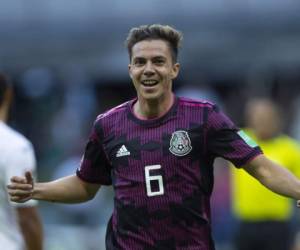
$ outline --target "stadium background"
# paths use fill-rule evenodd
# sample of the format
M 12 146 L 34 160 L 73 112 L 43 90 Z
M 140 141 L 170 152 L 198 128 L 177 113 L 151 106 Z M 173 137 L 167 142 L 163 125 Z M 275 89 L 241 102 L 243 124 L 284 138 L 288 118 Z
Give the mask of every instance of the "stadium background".
M 243 0 L 169 0 L 159 1 L 115 0 L 109 1 L 83 0 L 69 1 L 14 0 L 8 1 L 0 0 L 0 70 L 10 74 L 15 84 L 16 96 L 10 124 L 28 137 L 34 144 L 38 161 L 38 172 L 41 182 L 75 172 L 92 122 L 97 114 L 134 96 L 135 93 L 127 73 L 128 55 L 123 43 L 129 29 L 140 24 L 156 23 L 169 24 L 184 32 L 184 40 L 179 59 L 182 67 L 179 78 L 175 81 L 174 88 L 178 94 L 211 99 L 219 104 L 240 127 L 244 123 L 243 110 L 246 101 L 252 96 L 269 95 L 284 109 L 285 132 L 300 140 L 300 6 L 300 2 L 296 0 Z M 56 205 L 40 202 L 42 216 L 45 227 L 46 250 L 89 250 L 103 248 L 103 240 L 106 223 L 112 207 L 111 188 L 104 188 L 93 202 L 83 205 Z M 217 250 L 231 250 L 232 233 L 236 222 L 230 214 L 228 172 L 223 162 L 218 162 L 216 169 L 216 183 L 213 205 L 214 234 L 217 241 Z M 295 231 L 298 227 L 298 222 L 294 222 Z

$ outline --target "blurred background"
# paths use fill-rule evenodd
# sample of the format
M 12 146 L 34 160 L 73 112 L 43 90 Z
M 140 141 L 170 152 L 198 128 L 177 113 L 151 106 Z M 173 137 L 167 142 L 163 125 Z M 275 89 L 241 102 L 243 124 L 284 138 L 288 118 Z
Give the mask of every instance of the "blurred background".
M 37 0 L 0 0 L 0 69 L 10 75 L 15 84 L 16 97 L 11 116 L 10 124 L 31 140 L 35 147 L 38 163 L 38 173 L 40 181 L 46 181 L 73 173 L 78 165 L 90 128 L 96 115 L 135 96 L 135 92 L 127 73 L 128 57 L 124 42 L 130 27 L 153 23 L 169 24 L 182 31 L 185 36 L 180 54 L 181 74 L 174 84 L 174 90 L 180 95 L 198 98 L 207 98 L 217 103 L 233 120 L 238 126 L 244 126 L 244 109 L 246 101 L 255 96 L 267 96 L 274 100 L 283 110 L 282 119 L 284 123 L 283 131 L 300 141 L 300 2 L 296 0 L 166 0 L 162 1 L 112 0 L 108 1 L 86 0 L 53 0 L 49 1 Z M 112 188 L 103 188 L 94 201 L 83 205 L 55 205 L 41 202 L 40 207 L 45 228 L 46 250 L 81 250 L 104 249 L 104 239 L 105 227 L 112 208 Z M 231 214 L 229 175 L 226 163 L 220 162 L 216 168 L 215 192 L 213 198 L 213 226 L 218 250 L 232 250 L 232 237 L 237 221 Z

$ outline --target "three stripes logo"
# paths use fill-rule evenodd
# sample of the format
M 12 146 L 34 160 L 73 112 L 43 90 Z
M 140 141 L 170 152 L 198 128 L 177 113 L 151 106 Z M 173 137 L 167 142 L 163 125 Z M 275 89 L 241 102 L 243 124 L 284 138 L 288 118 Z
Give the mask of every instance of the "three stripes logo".
M 121 157 L 130 155 L 130 151 L 128 151 L 125 145 L 120 146 L 122 147 L 117 151 L 116 157 Z

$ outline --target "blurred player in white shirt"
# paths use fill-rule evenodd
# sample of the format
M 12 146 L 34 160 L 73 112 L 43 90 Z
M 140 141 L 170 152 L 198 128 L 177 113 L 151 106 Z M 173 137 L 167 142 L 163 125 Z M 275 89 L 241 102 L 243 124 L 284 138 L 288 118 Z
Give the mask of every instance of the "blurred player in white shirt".
M 10 177 L 14 175 L 23 175 L 27 171 L 31 171 L 35 172 L 36 162 L 33 148 L 31 143 L 22 135 L 8 126 L 6 122 L 12 97 L 12 88 L 6 76 L 0 73 L 0 153 L 0 248 L 10 250 L 42 250 L 42 226 L 36 206 L 37 202 L 33 200 L 23 203 L 14 203 L 9 201 L 6 186 L 9 182 Z

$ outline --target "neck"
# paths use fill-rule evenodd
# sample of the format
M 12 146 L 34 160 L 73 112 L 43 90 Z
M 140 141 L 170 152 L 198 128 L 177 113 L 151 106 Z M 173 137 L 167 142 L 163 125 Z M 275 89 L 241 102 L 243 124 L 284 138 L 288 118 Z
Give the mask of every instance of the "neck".
M 10 101 L 4 101 L 0 106 L 0 120 L 6 123 L 8 119 L 9 108 L 10 106 Z
M 133 109 L 135 114 L 139 117 L 143 119 L 152 119 L 160 117 L 164 115 L 172 106 L 174 102 L 174 97 L 173 92 L 166 97 L 165 95 L 164 97 L 160 99 L 150 100 L 145 100 L 141 98 L 138 98 L 138 100 L 134 105 Z
M 5 93 L 3 102 L 1 103 L 0 104 L 0 120 L 6 123 L 8 119 L 8 115 L 10 106 L 11 105 L 12 97 L 12 90 L 10 87 Z
M 5 108 L 3 107 L 1 108 L 0 109 L 0 121 L 1 121 L 6 123 L 7 121 L 7 112 Z

